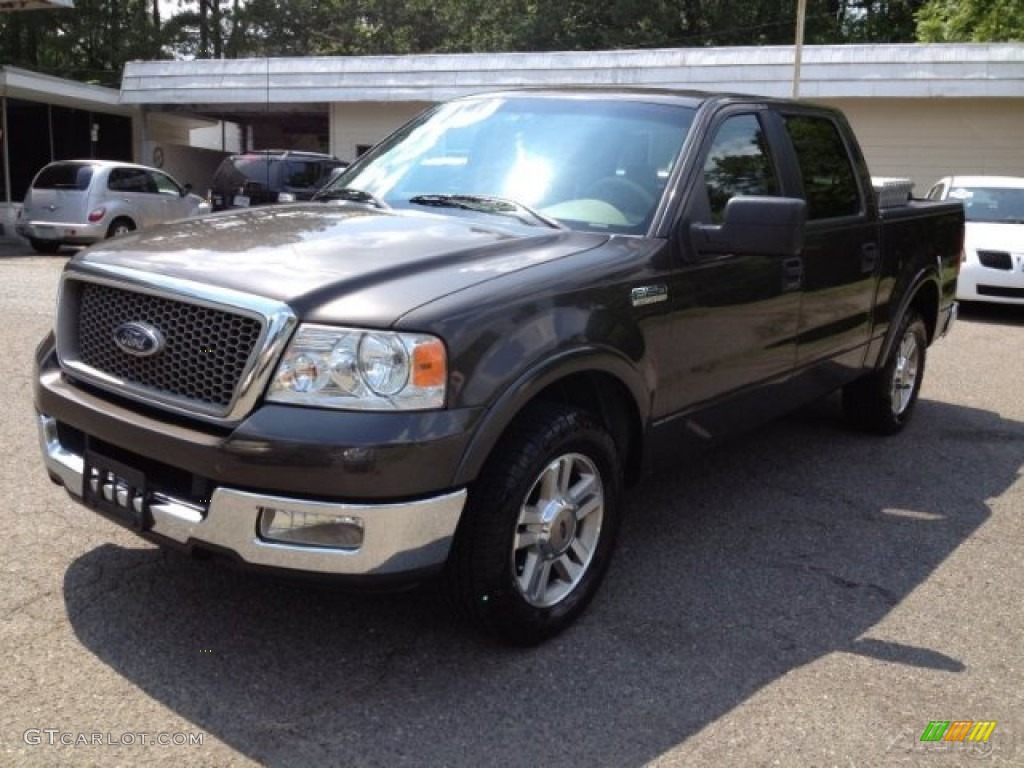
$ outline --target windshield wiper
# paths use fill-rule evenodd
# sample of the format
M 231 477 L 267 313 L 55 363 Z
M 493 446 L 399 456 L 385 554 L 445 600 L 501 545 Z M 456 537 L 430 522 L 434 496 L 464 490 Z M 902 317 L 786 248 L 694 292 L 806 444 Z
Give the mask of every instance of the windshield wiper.
M 453 194 L 426 194 L 412 197 L 409 202 L 417 205 L 452 208 L 504 215 L 512 215 L 522 219 L 522 214 L 526 214 L 534 220 L 552 228 L 563 230 L 568 228 L 563 224 L 520 202 L 505 198 L 481 195 Z
M 367 204 L 380 209 L 389 209 L 391 206 L 381 199 L 368 192 L 359 189 L 347 187 L 322 190 L 313 195 L 313 200 L 320 201 L 338 200 L 349 201 Z

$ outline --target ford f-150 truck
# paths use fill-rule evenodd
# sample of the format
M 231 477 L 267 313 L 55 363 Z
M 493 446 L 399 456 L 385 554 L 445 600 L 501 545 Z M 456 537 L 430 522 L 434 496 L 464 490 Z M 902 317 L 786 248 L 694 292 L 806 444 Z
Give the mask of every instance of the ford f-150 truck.
M 535 644 L 568 626 L 592 599 L 609 564 L 623 508 L 623 491 L 655 466 L 680 463 L 685 455 L 837 389 L 850 420 L 878 433 L 898 433 L 914 411 L 929 345 L 952 324 L 964 220 L 961 204 L 908 200 L 881 207 L 856 141 L 840 112 L 799 102 L 660 90 L 576 89 L 503 92 L 459 99 L 432 108 L 375 147 L 310 202 L 207 216 L 104 242 L 71 258 L 61 278 L 55 328 L 38 347 L 35 404 L 45 467 L 76 501 L 162 545 L 225 556 L 248 566 L 348 580 L 362 586 L 414 582 L 438 574 L 463 614 L 508 643 Z

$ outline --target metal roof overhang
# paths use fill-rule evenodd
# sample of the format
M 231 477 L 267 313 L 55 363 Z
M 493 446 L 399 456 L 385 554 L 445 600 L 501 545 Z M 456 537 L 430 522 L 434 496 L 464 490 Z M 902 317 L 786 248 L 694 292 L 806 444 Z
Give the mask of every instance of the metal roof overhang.
M 523 86 L 598 85 L 646 86 L 717 91 L 741 91 L 765 96 L 788 97 L 792 86 L 794 51 L 792 46 L 665 49 L 616 51 L 379 56 L 132 62 L 125 66 L 121 94 L 122 103 L 148 105 L 164 109 L 201 106 L 204 111 L 319 113 L 329 103 L 352 102 L 439 101 L 486 90 Z M 799 94 L 806 98 L 995 98 L 1024 96 L 1024 43 L 972 44 L 804 46 Z
M 122 103 L 119 91 L 101 86 L 91 85 L 41 74 L 14 67 L 0 67 L 0 95 L 8 97 L 44 102 L 79 109 L 126 115 L 137 115 L 138 107 Z
M 0 0 L 0 12 L 5 11 L 30 10 L 73 8 L 74 4 L 73 0 Z

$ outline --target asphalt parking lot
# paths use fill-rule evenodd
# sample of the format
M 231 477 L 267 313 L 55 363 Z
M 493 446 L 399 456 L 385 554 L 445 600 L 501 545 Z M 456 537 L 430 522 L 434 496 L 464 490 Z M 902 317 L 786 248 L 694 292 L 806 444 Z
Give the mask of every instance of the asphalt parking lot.
M 7 245 L 0 248 L 0 356 L 9 371 L 0 381 L 5 534 L 0 540 L 4 586 L 0 599 L 0 761 L 7 765 L 570 766 L 1024 766 L 1024 387 L 1024 309 L 972 309 L 931 352 L 916 421 L 901 436 L 881 441 L 843 427 L 835 398 L 824 401 L 633 490 L 618 553 L 602 592 L 580 624 L 541 648 L 523 651 L 498 647 L 452 624 L 433 589 L 389 595 L 355 595 L 259 578 L 160 551 L 71 503 L 41 470 L 31 406 L 32 349 L 50 325 L 61 257 L 39 257 Z M 921 734 L 935 721 L 996 721 L 987 743 L 922 743 Z

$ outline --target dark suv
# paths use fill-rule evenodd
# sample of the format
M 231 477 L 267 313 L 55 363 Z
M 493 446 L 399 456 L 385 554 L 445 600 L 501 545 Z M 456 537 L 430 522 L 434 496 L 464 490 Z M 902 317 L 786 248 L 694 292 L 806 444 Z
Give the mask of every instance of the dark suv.
M 213 211 L 256 205 L 310 199 L 326 180 L 332 170 L 347 164 L 327 154 L 299 151 L 265 150 L 230 156 L 223 160 L 214 175 L 211 193 Z

